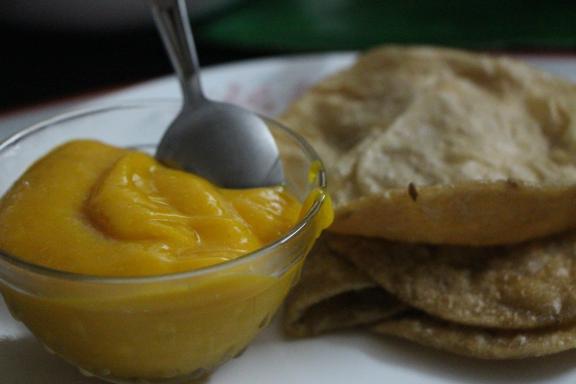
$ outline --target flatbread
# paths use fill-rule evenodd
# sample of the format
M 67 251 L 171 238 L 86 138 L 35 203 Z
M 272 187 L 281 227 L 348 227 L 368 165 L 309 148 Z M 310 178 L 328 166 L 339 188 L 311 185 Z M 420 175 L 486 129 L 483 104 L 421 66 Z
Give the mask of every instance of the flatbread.
M 284 327 L 286 334 L 295 337 L 311 336 L 330 331 L 366 324 L 371 324 L 397 313 L 405 307 L 382 289 L 364 274 L 360 272 L 352 265 L 339 259 L 326 247 L 321 238 L 316 247 L 309 256 L 304 266 L 300 283 L 293 290 L 287 300 L 284 321 Z
M 572 325 L 524 331 L 514 331 L 492 330 L 463 326 L 441 321 L 420 313 L 402 314 L 397 318 L 384 321 L 372 328 L 375 333 L 398 336 L 420 344 L 453 353 L 483 359 L 516 359 L 548 355 L 576 348 L 576 326 Z
M 338 235 L 333 235 L 326 238 L 330 248 L 349 261 L 400 300 L 433 316 L 457 323 L 481 327 L 513 329 L 549 326 L 576 321 L 576 234 L 571 233 L 544 240 L 538 240 L 518 245 L 480 248 L 455 246 L 431 246 L 396 243 L 384 240 Z
M 385 47 L 371 51 L 360 57 L 355 65 L 319 83 L 289 107 L 281 118 L 286 124 L 304 136 L 320 154 L 328 168 L 331 192 L 336 208 L 336 219 L 330 230 L 340 233 L 377 237 L 400 241 L 464 245 L 494 245 L 515 243 L 563 231 L 576 225 L 576 85 L 514 60 L 439 48 L 413 47 Z

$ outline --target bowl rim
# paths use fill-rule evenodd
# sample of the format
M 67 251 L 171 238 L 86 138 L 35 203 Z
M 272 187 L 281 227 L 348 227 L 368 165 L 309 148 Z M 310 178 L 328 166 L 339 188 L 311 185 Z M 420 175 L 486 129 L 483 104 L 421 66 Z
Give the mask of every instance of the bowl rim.
M 318 164 L 317 172 L 314 181 L 321 193 L 318 193 L 307 212 L 291 229 L 278 239 L 258 249 L 231 260 L 221 263 L 188 271 L 154 275 L 132 276 L 104 276 L 79 273 L 60 270 L 29 262 L 0 249 L 0 266 L 4 262 L 18 269 L 23 269 L 27 272 L 45 277 L 54 278 L 78 282 L 120 285 L 164 282 L 192 278 L 217 272 L 252 261 L 287 243 L 305 230 L 320 211 L 328 196 L 327 191 L 327 177 L 323 162 L 314 149 L 302 136 L 287 127 L 276 119 L 257 113 L 261 118 L 279 128 L 293 138 L 300 146 L 312 163 Z M 75 119 L 116 110 L 135 109 L 142 109 L 147 107 L 172 106 L 182 103 L 180 99 L 168 98 L 157 98 L 103 103 L 63 113 L 41 121 L 15 133 L 0 142 L 0 152 L 21 140 L 38 132 L 49 128 L 55 124 Z M 0 276 L 0 281 L 4 279 Z

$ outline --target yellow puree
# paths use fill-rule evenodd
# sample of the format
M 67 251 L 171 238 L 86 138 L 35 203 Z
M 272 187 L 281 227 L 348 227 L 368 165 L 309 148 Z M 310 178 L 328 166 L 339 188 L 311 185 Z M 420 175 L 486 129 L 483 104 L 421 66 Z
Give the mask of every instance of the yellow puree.
M 120 276 L 161 274 L 190 270 L 229 260 L 257 249 L 283 235 L 299 219 L 301 204 L 281 187 L 240 190 L 227 190 L 218 188 L 200 177 L 164 167 L 147 154 L 117 148 L 93 141 L 74 141 L 57 148 L 28 170 L 2 201 L 0 207 L 0 248 L 31 262 L 56 269 L 91 275 Z
M 56 269 L 83 274 L 110 276 L 156 275 L 190 270 L 223 262 L 257 249 L 279 238 L 300 218 L 301 204 L 282 187 L 241 190 L 221 189 L 194 175 L 164 167 L 146 154 L 121 149 L 93 141 L 74 141 L 57 148 L 30 168 L 0 202 L 0 248 L 27 261 Z M 96 374 L 130 378 L 159 378 L 187 374 L 198 369 L 208 369 L 239 352 L 269 319 L 286 295 L 300 264 L 278 276 L 250 271 L 245 267 L 181 282 L 119 289 L 97 286 L 93 287 L 63 282 L 51 286 L 55 291 L 54 296 L 22 294 L 4 286 L 3 293 L 10 308 L 45 344 L 74 363 Z

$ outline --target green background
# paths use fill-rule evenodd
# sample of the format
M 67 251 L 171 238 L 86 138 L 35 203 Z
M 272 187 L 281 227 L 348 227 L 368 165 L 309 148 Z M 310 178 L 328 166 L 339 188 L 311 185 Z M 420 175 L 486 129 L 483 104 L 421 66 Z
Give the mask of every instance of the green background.
M 384 43 L 413 43 L 440 44 L 473 48 L 496 49 L 572 49 L 576 47 L 576 1 L 492 0 L 447 1 L 383 0 L 248 0 L 225 14 L 199 26 L 199 38 L 208 43 L 247 49 L 260 49 L 284 51 L 361 49 Z

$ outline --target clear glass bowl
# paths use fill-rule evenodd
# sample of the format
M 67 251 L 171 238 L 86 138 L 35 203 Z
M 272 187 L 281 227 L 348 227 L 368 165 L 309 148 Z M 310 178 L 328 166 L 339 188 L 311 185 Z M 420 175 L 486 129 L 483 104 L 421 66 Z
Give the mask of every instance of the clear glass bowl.
M 13 316 L 24 323 L 45 346 L 86 373 L 116 383 L 186 383 L 206 374 L 227 360 L 241 353 L 260 330 L 267 325 L 298 276 L 303 260 L 321 231 L 327 224 L 330 208 L 327 202 L 325 173 L 319 158 L 303 139 L 278 123 L 265 119 L 278 142 L 285 169 L 287 186 L 302 202 L 308 197 L 307 211 L 300 222 L 280 239 L 257 251 L 219 265 L 177 274 L 120 278 L 90 276 L 63 272 L 28 263 L 12 255 L 0 252 L 0 289 Z M 73 139 L 88 138 L 100 140 L 118 146 L 152 150 L 166 128 L 178 112 L 180 104 L 171 100 L 117 105 L 67 114 L 36 125 L 0 143 L 0 195 L 4 194 L 24 171 L 36 160 L 58 145 Z

